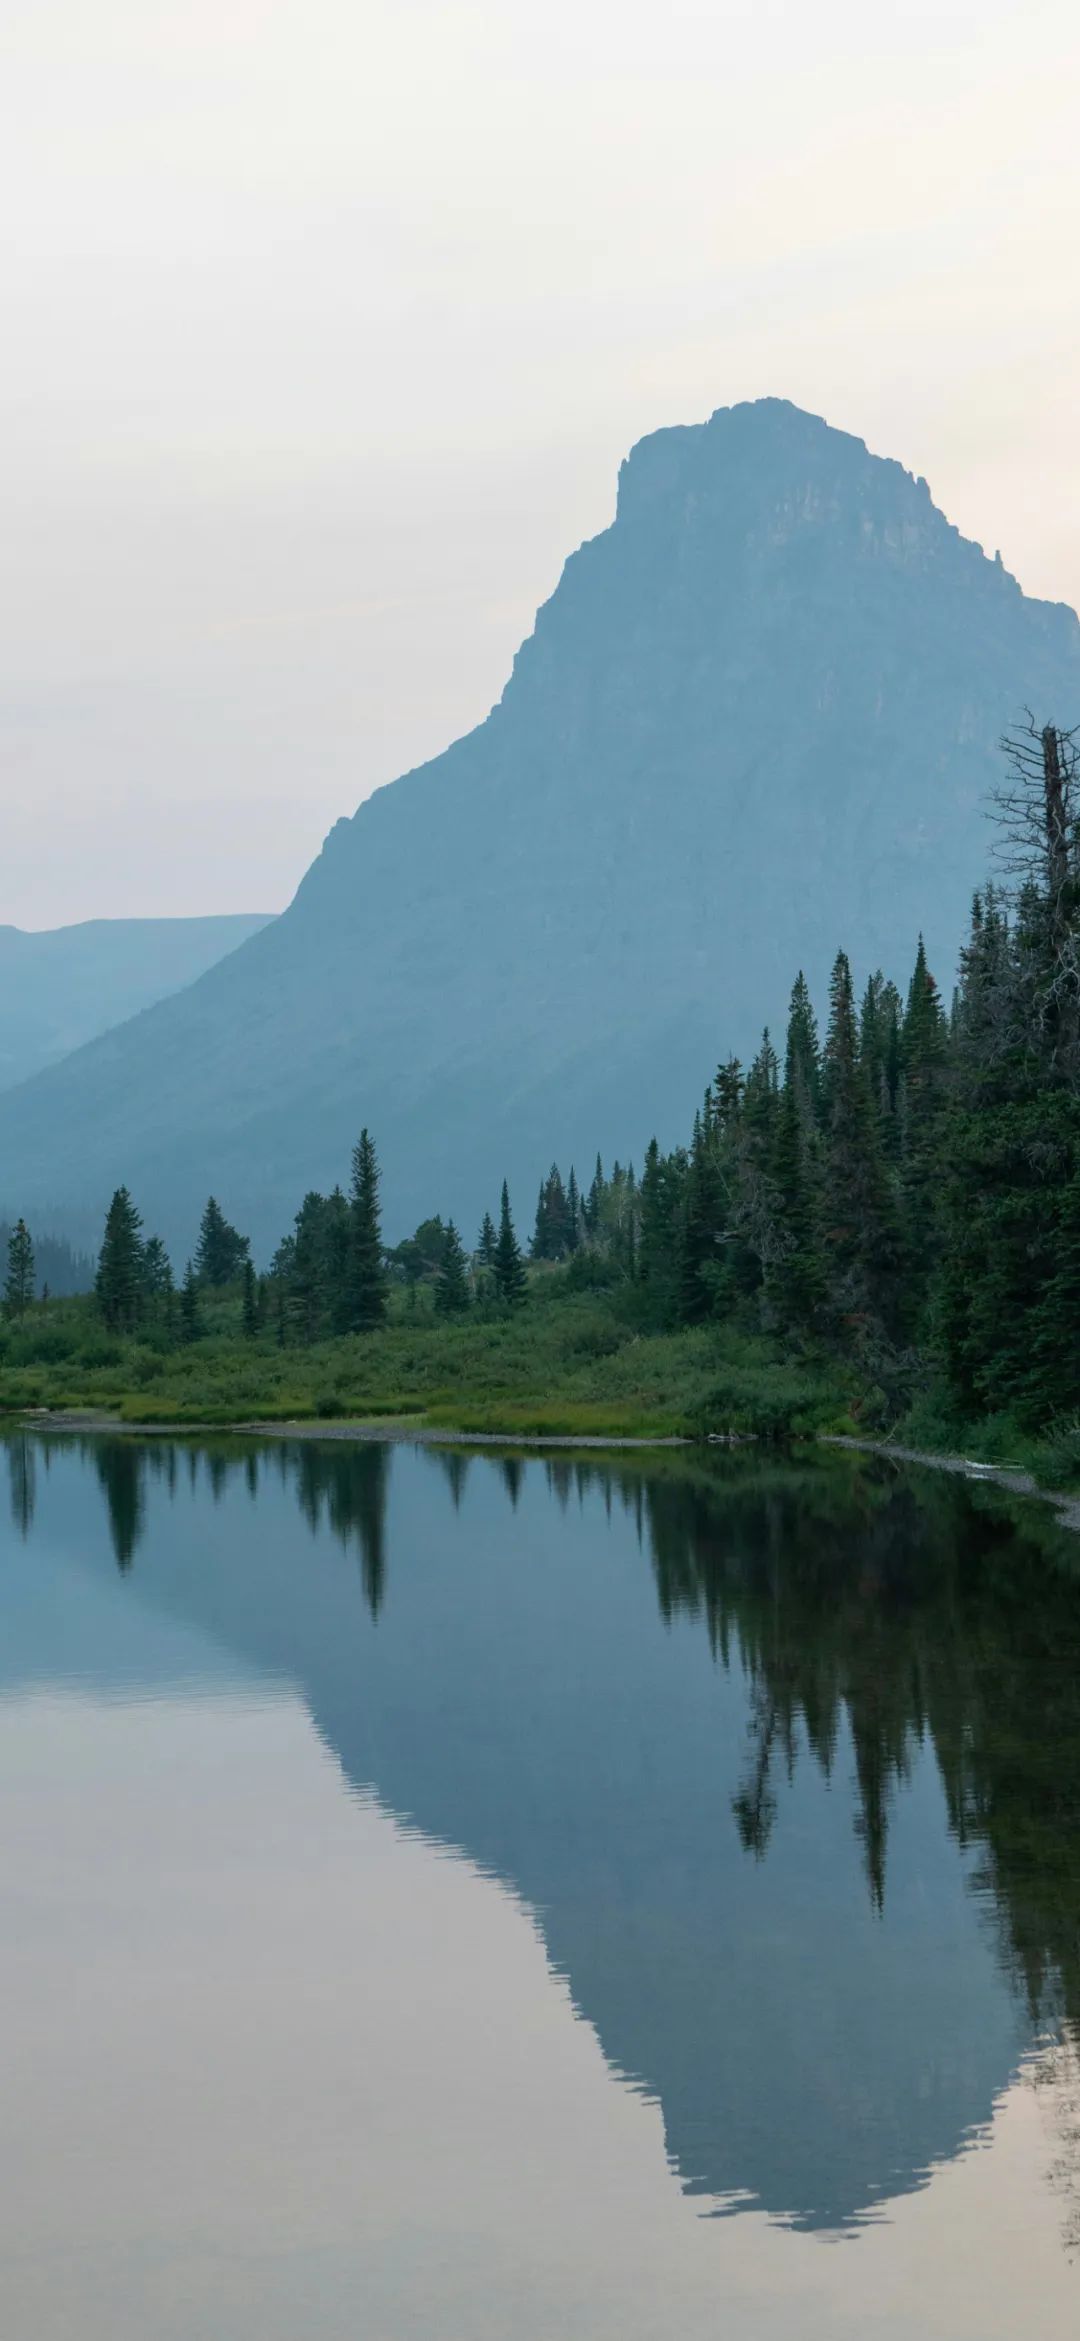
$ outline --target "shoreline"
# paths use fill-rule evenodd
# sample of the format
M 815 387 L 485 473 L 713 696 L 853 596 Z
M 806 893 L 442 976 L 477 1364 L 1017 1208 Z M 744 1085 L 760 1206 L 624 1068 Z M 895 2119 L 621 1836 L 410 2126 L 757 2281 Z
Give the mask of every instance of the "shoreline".
M 387 1443 L 538 1451 L 666 1451 L 713 1447 L 728 1449 L 762 1444 L 750 1434 L 713 1435 L 703 1440 L 670 1434 L 480 1432 L 425 1425 L 422 1419 L 396 1416 L 317 1420 L 307 1417 L 266 1420 L 256 1418 L 228 1424 L 192 1421 L 138 1423 L 95 1409 L 30 1410 L 4 1418 L 14 1426 L 73 1434 L 168 1438 L 223 1437 L 371 1443 Z M 885 1438 L 863 1438 L 849 1434 L 818 1432 L 807 1444 L 875 1455 L 896 1464 L 946 1472 L 1051 1506 L 1063 1528 L 1080 1534 L 1080 1493 L 1043 1488 L 1026 1469 L 909 1447 Z
M 973 1482 L 996 1485 L 1006 1492 L 1047 1503 L 1058 1512 L 1060 1525 L 1074 1532 L 1080 1532 L 1080 1494 L 1045 1488 L 1025 1468 L 981 1462 L 976 1459 L 915 1449 L 883 1439 L 864 1439 L 853 1435 L 820 1433 L 816 1443 L 836 1448 L 875 1454 L 899 1464 L 930 1468 L 965 1477 Z
M 542 1449 L 665 1450 L 689 1448 L 706 1443 L 673 1434 L 640 1435 L 585 1433 L 480 1432 L 425 1425 L 422 1420 L 399 1416 L 315 1419 L 308 1417 L 219 1423 L 188 1421 L 138 1423 L 97 1410 L 64 1409 L 55 1411 L 30 1409 L 6 1418 L 14 1426 L 45 1431 L 142 1437 L 246 1437 L 436 1445 Z M 752 1443 L 747 1438 L 735 1437 L 711 1442 L 727 1446 Z

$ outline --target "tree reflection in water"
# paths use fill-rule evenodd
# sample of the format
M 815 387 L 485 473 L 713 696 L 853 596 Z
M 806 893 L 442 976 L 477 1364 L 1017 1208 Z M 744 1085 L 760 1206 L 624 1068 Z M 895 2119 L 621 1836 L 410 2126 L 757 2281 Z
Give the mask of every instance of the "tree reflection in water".
M 540 1474 L 562 1509 L 595 1494 L 629 1519 L 650 1559 L 662 1618 L 699 1620 L 719 1667 L 744 1669 L 748 1685 L 746 1765 L 732 1801 L 733 1824 L 749 1858 L 765 1859 L 786 1783 L 807 1760 L 830 1779 L 846 1728 L 854 1754 L 854 1819 L 872 1906 L 885 1907 L 891 1806 L 920 1746 L 933 1746 L 955 1839 L 977 1858 L 976 1881 L 997 1921 L 1001 1953 L 1039 2031 L 1065 2028 L 1075 2080 L 1080 2004 L 1080 1556 L 1046 1511 L 961 1479 L 854 1456 L 727 1457 L 480 1454 L 439 1446 L 427 1451 L 457 1509 L 472 1469 L 495 1469 L 516 1512 L 531 1474 Z M 235 1479 L 254 1497 L 266 1471 L 288 1484 L 313 1535 L 329 1533 L 358 1555 L 366 1608 L 377 1620 L 389 1595 L 386 1514 L 392 1448 L 373 1442 L 178 1440 L 114 1435 L 79 1441 L 103 1489 L 116 1564 L 127 1572 L 145 1533 L 149 1487 L 175 1493 L 181 1470 L 219 1502 Z M 58 1444 L 57 1434 L 16 1431 L 5 1438 L 13 1520 L 24 1537 L 33 1521 L 36 1472 Z

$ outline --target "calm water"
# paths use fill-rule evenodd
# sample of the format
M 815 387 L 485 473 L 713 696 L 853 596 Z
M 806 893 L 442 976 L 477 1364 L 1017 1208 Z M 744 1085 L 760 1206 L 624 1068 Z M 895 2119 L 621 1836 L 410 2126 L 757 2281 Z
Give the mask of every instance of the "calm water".
M 791 2341 L 1074 2340 L 1080 2317 L 1080 1543 L 967 1483 L 847 1461 L 517 1459 L 327 1442 L 252 1446 L 8 1436 L 0 1647 L 0 2331 L 25 2341 Z

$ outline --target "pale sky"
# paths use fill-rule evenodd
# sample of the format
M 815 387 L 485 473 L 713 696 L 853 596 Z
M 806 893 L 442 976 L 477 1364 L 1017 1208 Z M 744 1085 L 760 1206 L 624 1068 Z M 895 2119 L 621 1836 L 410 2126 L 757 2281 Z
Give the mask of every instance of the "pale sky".
M 40 927 L 92 916 L 279 908 L 334 818 L 483 717 L 568 550 L 611 519 L 618 460 L 646 431 L 764 393 L 791 397 L 928 477 L 938 503 L 1037 593 L 1080 603 L 1080 17 L 1075 0 L 733 0 L 543 0 L 46 0 L 21 0 L 0 26 L 0 284 L 5 350 L 0 372 L 0 920 Z

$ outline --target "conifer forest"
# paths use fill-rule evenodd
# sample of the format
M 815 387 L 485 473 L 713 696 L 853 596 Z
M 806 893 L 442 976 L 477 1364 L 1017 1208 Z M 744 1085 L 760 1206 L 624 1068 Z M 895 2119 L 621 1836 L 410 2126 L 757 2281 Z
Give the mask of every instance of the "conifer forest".
M 107 1211 L 92 1292 L 73 1299 L 56 1242 L 37 1245 L 24 1219 L 7 1230 L 0 1392 L 5 1406 L 120 1401 L 133 1417 L 212 1403 L 211 1420 L 233 1411 L 279 1401 L 298 1412 L 423 1411 L 494 1430 L 521 1428 L 526 1397 L 537 1427 L 558 1427 L 561 1395 L 568 1428 L 760 1434 L 832 1424 L 879 1433 L 907 1424 L 922 1438 L 989 1428 L 990 1451 L 1048 1441 L 1060 1469 L 1080 1462 L 1080 758 L 1073 733 L 1031 723 L 1004 742 L 1003 779 L 994 801 L 991 873 L 976 891 L 955 984 L 930 967 L 919 937 L 907 971 L 876 971 L 858 988 L 842 947 L 820 1005 L 795 971 L 785 1031 L 764 1031 L 751 1063 L 721 1058 L 678 1146 L 649 1145 L 642 1164 L 552 1165 L 541 1179 L 530 1230 L 493 1163 L 490 1201 L 473 1242 L 437 1211 L 394 1247 L 383 1244 L 375 1137 L 362 1130 L 344 1187 L 305 1195 L 271 1259 L 261 1266 L 214 1196 L 207 1200 L 194 1257 L 178 1267 L 122 1186 Z M 274 1385 L 251 1371 L 257 1357 L 277 1364 Z

